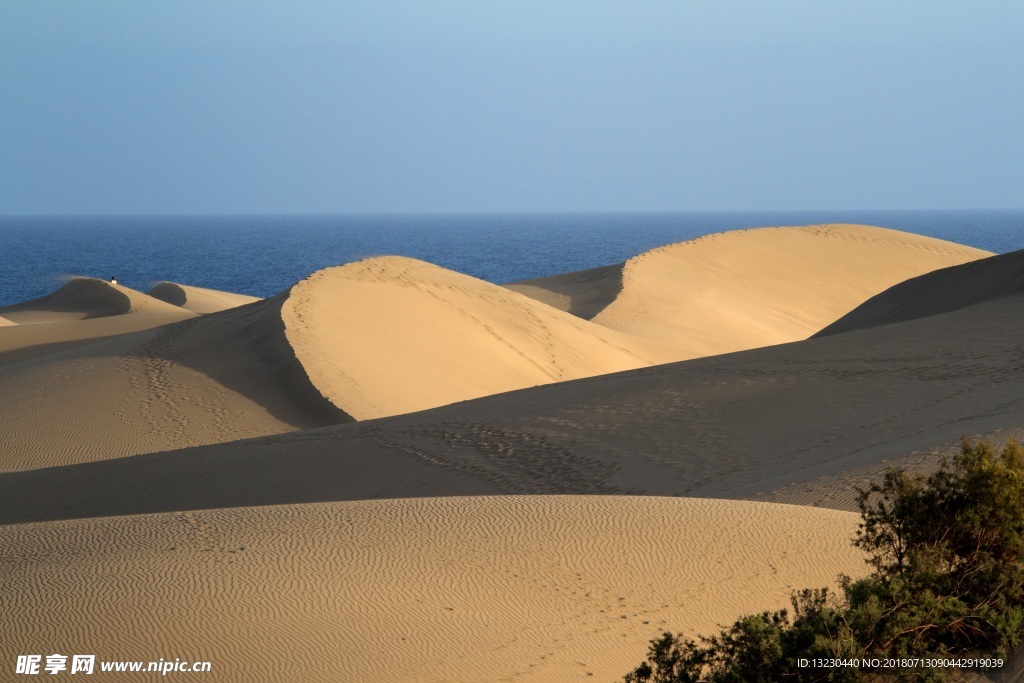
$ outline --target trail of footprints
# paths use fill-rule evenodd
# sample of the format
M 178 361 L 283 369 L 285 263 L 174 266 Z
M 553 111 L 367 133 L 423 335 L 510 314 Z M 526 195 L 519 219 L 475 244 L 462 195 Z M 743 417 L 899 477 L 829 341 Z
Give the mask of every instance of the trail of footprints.
M 140 414 L 153 434 L 170 438 L 174 448 L 193 446 L 209 442 L 209 437 L 200 440 L 195 437 L 198 419 L 204 428 L 211 425 L 219 441 L 228 441 L 241 436 L 233 426 L 237 420 L 225 406 L 227 390 L 217 382 L 206 383 L 202 393 L 178 380 L 176 374 L 186 371 L 177 359 L 177 340 L 190 332 L 190 327 L 205 324 L 203 318 L 161 328 L 148 340 L 135 347 L 119 359 L 119 369 L 128 376 L 131 390 L 122 402 L 119 414 L 127 421 Z M 188 403 L 199 409 L 188 411 Z
M 445 422 L 435 425 L 407 429 L 372 429 L 366 433 L 379 446 L 398 449 L 431 464 L 456 471 L 477 475 L 493 483 L 499 490 L 510 493 L 524 493 L 542 490 L 552 493 L 611 493 L 615 489 L 605 483 L 616 468 L 609 463 L 583 455 L 572 448 L 555 444 L 541 436 L 500 429 L 489 425 L 455 422 Z

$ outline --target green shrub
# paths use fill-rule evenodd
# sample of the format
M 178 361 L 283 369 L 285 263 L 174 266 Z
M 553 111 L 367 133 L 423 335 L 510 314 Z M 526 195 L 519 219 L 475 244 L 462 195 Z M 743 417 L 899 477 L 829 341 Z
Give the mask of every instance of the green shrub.
M 895 469 L 888 470 L 881 481 L 858 493 L 862 522 L 853 544 L 867 552 L 873 573 L 857 582 L 840 576 L 841 596 L 824 589 L 794 593 L 792 620 L 787 610 L 744 617 L 717 635 L 693 641 L 667 633 L 652 641 L 646 661 L 624 677 L 627 683 L 714 683 L 788 681 L 856 681 L 872 675 L 872 680 L 945 680 L 945 670 L 909 667 L 872 671 L 871 667 L 800 668 L 798 659 L 937 658 L 992 655 L 1005 657 L 1019 645 L 1024 628 L 1024 450 L 1013 440 L 998 454 L 989 443 L 972 444 L 964 439 L 960 454 L 926 478 Z

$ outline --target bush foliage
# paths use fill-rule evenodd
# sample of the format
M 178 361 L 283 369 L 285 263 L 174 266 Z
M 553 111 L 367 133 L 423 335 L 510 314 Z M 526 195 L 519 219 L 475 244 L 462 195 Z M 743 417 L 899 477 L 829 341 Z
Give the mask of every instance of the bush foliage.
M 652 641 L 646 661 L 624 677 L 625 683 L 724 683 L 788 681 L 945 680 L 947 670 L 919 667 L 873 669 L 865 667 L 798 668 L 798 659 L 895 659 L 1006 656 L 1019 645 L 1024 629 L 1024 450 L 1013 440 L 998 453 L 988 442 L 973 444 L 965 439 L 958 455 L 927 478 L 890 468 L 881 481 L 857 493 L 862 522 L 853 543 L 868 553 L 872 573 L 857 581 L 840 576 L 841 593 L 808 589 L 792 595 L 792 617 L 787 609 L 743 617 L 717 635 L 693 640 L 667 633 Z

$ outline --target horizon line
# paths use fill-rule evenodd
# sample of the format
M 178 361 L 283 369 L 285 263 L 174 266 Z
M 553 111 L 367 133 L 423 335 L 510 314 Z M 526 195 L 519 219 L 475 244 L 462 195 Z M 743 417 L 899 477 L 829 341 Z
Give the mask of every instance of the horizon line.
M 959 208 L 862 208 L 820 209 L 816 208 L 768 209 L 673 209 L 599 210 L 510 210 L 448 211 L 437 210 L 423 211 L 348 211 L 326 212 L 303 211 L 289 212 L 231 212 L 227 211 L 205 212 L 150 212 L 18 213 L 0 213 L 0 219 L 45 218 L 122 218 L 145 217 L 325 217 L 352 216 L 485 216 L 510 215 L 537 216 L 568 215 L 701 214 L 838 213 L 898 213 L 1011 212 L 1024 211 L 1024 206 L 1019 207 Z

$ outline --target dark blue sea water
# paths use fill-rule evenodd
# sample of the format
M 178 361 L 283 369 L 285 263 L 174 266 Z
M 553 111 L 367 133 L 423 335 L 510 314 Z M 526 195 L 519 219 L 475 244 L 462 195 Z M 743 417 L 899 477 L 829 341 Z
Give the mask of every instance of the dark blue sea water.
M 896 228 L 962 243 L 1000 253 L 1024 248 L 1024 210 L 999 211 L 831 211 L 598 214 L 248 216 L 0 217 L 0 305 L 39 297 L 57 288 L 66 275 L 116 276 L 120 283 L 144 291 L 157 281 L 166 280 L 260 296 L 271 296 L 318 269 L 373 255 L 398 254 L 419 258 L 497 283 L 616 263 L 653 247 L 723 230 L 774 225 L 796 225 L 829 222 L 854 222 Z

